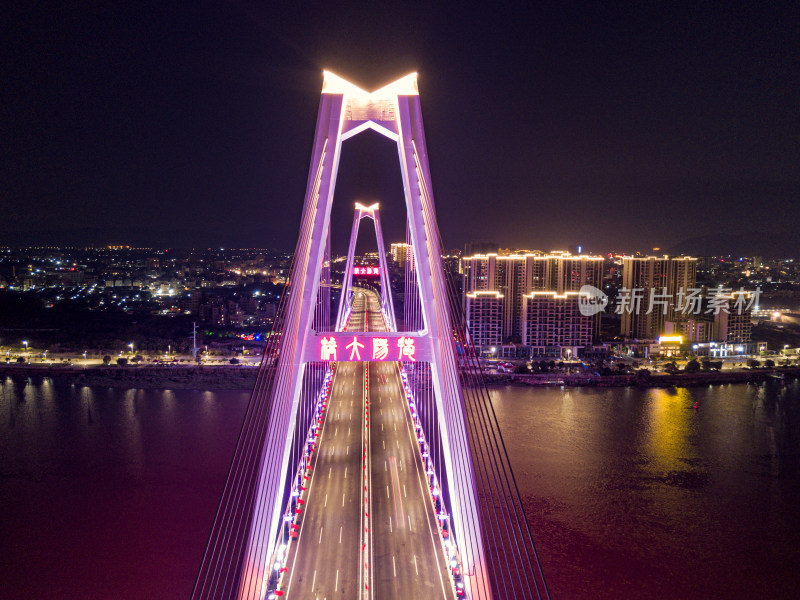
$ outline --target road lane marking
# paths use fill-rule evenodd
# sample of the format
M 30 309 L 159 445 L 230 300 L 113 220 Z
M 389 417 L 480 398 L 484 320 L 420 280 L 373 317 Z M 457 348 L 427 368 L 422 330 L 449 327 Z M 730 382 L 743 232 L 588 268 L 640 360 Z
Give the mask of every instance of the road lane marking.
M 345 480 L 347 477 L 347 471 L 348 467 L 346 465 L 345 467 L 344 476 Z
M 386 486 L 387 498 L 390 498 L 389 490 L 388 485 Z
M 425 510 L 424 520 L 427 527 L 432 548 L 434 548 L 434 554 L 439 556 L 435 549 L 437 545 L 434 539 L 434 531 L 435 525 L 431 522 L 436 520 L 434 507 L 426 485 L 423 485 L 423 474 L 425 470 L 424 464 L 419 453 L 412 454 L 412 473 L 416 473 L 416 479 L 421 497 L 427 499 L 427 504 L 430 510 Z M 408 417 L 408 413 L 405 413 L 404 419 L 409 440 L 413 447 L 416 440 L 412 433 L 412 429 Z M 444 581 L 442 565 L 440 563 L 436 570 L 439 575 L 442 593 L 443 597 L 448 597 Z M 446 562 L 448 557 L 444 557 L 445 562 L 444 567 L 447 568 Z
M 410 515 L 411 514 L 407 515 L 409 525 L 409 529 L 413 534 L 413 531 L 411 519 Z
M 390 533 L 394 532 L 393 531 L 392 526 L 392 518 L 393 517 L 389 516 Z
M 345 503 L 345 495 L 343 492 L 342 506 L 344 507 Z
M 397 519 L 398 526 L 402 527 L 405 521 L 402 517 L 404 513 L 403 509 L 402 498 L 400 498 L 399 507 L 398 504 L 398 499 L 400 483 L 399 476 L 397 469 L 396 461 L 394 456 L 390 456 L 389 460 L 392 462 L 392 468 L 390 472 L 390 479 L 392 484 L 392 488 L 394 492 L 394 503 L 395 515 Z
M 318 543 L 319 544 L 321 544 L 321 539 L 324 527 L 323 529 L 321 526 L 320 533 Z
M 397 577 L 395 560 L 395 556 L 394 555 L 392 556 L 393 568 L 394 576 Z
M 335 587 L 335 593 L 338 589 L 338 572 L 339 574 L 338 568 L 336 572 Z
M 327 501 L 328 495 L 326 494 L 325 496 L 324 507 L 328 506 L 327 505 Z
M 314 575 L 313 577 L 311 589 L 312 593 L 314 592 L 315 583 L 316 575 L 316 570 L 314 571 Z
M 329 467 L 329 477 L 328 477 L 330 480 L 332 469 L 332 467 Z
M 342 526 L 340 526 L 340 531 L 339 542 L 341 545 L 342 535 Z
M 415 553 L 414 556 L 414 562 L 416 575 L 419 575 L 417 564 L 417 559 Z
M 386 459 L 385 462 L 385 471 L 388 471 L 388 465 Z
M 384 450 L 385 450 L 385 440 L 382 440 L 382 442 Z
M 312 473 L 308 485 L 308 490 L 306 500 L 307 502 L 311 500 L 314 484 L 316 480 L 316 466 L 318 461 L 318 457 L 313 458 L 315 465 L 315 469 Z M 289 570 L 289 580 L 286 591 L 290 592 L 295 572 L 295 567 L 297 563 L 297 552 L 296 549 L 291 559 L 292 561 L 292 566 Z M 325 420 L 320 431 L 320 435 L 318 443 L 322 443 L 327 427 L 328 421 Z M 303 539 L 302 532 L 304 530 L 305 520 L 304 518 L 300 523 L 300 528 L 298 532 L 299 539 Z M 336 386 L 336 374 L 334 374 L 334 386 Z

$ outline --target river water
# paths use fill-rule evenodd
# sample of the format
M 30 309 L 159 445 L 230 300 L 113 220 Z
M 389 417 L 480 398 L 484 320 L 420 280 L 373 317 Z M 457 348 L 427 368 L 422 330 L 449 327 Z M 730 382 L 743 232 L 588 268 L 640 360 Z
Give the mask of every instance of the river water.
M 556 599 L 623 598 L 800 598 L 800 385 L 795 381 L 664 390 L 506 387 L 492 390 L 494 403 L 551 592 Z M 58 386 L 48 381 L 3 380 L 0 389 L 0 598 L 121 599 L 188 598 L 218 501 L 249 393 L 236 391 L 138 390 Z

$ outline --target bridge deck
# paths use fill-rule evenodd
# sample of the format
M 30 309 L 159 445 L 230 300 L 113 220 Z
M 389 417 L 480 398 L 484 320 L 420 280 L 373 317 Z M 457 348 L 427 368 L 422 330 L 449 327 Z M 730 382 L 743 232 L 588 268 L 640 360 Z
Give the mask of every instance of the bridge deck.
M 325 424 L 318 445 L 298 539 L 289 556 L 289 580 L 285 597 L 314 599 L 355 598 L 403 599 L 417 598 L 450 600 L 454 597 L 417 446 L 400 382 L 397 363 L 342 363 L 337 366 Z M 377 298 L 373 294 L 362 292 L 355 300 L 348 327 L 351 331 L 384 330 L 385 326 Z M 369 516 L 365 524 L 361 509 L 365 492 L 362 484 L 361 450 L 366 445 L 369 454 L 368 493 Z M 365 404 L 363 390 L 364 368 L 368 364 L 370 399 L 370 431 L 364 427 Z M 366 579 L 360 569 L 362 533 L 366 528 L 369 534 Z

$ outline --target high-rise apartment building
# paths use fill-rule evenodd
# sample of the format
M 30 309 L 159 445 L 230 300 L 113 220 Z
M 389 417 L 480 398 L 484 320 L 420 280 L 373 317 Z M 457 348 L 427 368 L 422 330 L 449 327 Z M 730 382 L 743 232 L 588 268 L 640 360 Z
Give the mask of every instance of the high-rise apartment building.
M 717 294 L 720 309 L 714 316 L 712 335 L 714 341 L 725 343 L 746 344 L 752 341 L 752 322 L 753 292 L 738 292 L 734 291 L 728 294 Z
M 591 344 L 593 331 L 593 317 L 581 314 L 579 307 L 580 292 L 571 291 L 563 293 L 537 291 L 523 296 L 523 322 L 522 345 L 529 348 L 530 356 L 558 356 L 562 358 L 577 357 L 580 350 Z
M 684 312 L 685 304 L 695 290 L 697 259 L 690 257 L 623 257 L 623 286 L 620 291 L 621 325 L 621 334 L 626 337 L 640 339 L 654 339 L 663 334 L 665 321 L 678 321 Z
M 464 277 L 464 303 L 466 309 L 469 295 L 479 292 L 494 292 L 503 298 L 501 341 L 526 345 L 523 339 L 525 330 L 524 297 L 532 292 L 552 292 L 562 295 L 568 292 L 578 292 L 583 285 L 601 286 L 603 270 L 603 258 L 598 256 L 576 256 L 564 252 L 542 253 L 530 252 L 526 253 L 497 254 L 493 253 L 467 256 L 462 258 L 462 270 Z M 599 332 L 599 314 L 591 318 L 591 331 L 595 334 Z M 475 320 L 469 318 L 469 311 L 465 310 L 471 331 L 483 326 Z
M 403 243 L 392 243 L 390 252 L 392 261 L 399 266 L 404 266 L 407 260 L 413 261 L 413 253 L 411 244 Z
M 502 342 L 503 304 L 504 296 L 494 291 L 478 291 L 466 294 L 466 301 L 465 312 L 470 328 L 470 333 L 473 345 L 477 348 L 486 349 L 500 346 Z

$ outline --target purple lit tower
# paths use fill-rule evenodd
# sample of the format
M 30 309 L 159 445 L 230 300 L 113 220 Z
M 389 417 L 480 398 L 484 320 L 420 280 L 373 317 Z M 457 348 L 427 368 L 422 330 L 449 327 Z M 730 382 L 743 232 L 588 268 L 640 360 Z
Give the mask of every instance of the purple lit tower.
M 416 74 L 410 74 L 372 93 L 367 92 L 329 72 L 325 72 L 302 218 L 301 234 L 291 279 L 293 288 L 302 292 L 290 296 L 286 311 L 281 352 L 288 359 L 279 361 L 276 377 L 287 384 L 273 388 L 273 410 L 264 447 L 253 522 L 240 587 L 240 598 L 249 597 L 248 590 L 260 586 L 264 571 L 275 552 L 275 535 L 281 519 L 283 482 L 286 478 L 294 423 L 300 392 L 304 363 L 320 360 L 311 319 L 318 292 L 324 252 L 329 234 L 331 209 L 343 141 L 371 128 L 397 143 L 424 325 L 419 346 L 425 345 L 430 361 L 437 406 L 441 416 L 441 434 L 452 509 L 453 533 L 460 551 L 470 597 L 479 600 L 492 598 L 486 570 L 476 493 L 460 389 L 445 286 Z
M 336 326 L 336 331 L 343 331 L 346 317 L 352 302 L 352 285 L 355 247 L 362 218 L 369 218 L 373 221 L 377 242 L 379 261 L 379 271 L 381 286 L 381 308 L 389 330 L 393 332 L 397 330 L 386 258 L 386 255 L 381 228 L 379 212 L 379 204 L 374 204 L 368 207 L 356 202 L 354 219 L 346 263 Z
M 441 488 L 430 488 L 439 504 L 437 518 L 450 524 L 442 538 L 449 570 L 460 570 L 466 596 L 476 600 L 547 597 L 547 590 L 497 423 L 451 279 L 444 270 L 416 74 L 410 74 L 374 92 L 367 92 L 331 73 L 325 72 L 299 235 L 289 279 L 262 362 L 192 597 L 192 600 L 230 598 L 249 600 L 277 597 L 291 537 L 294 498 L 303 493 L 310 453 L 331 373 L 331 362 L 349 359 L 330 350 L 343 347 L 354 332 L 343 332 L 352 282 L 354 244 L 361 218 L 373 218 L 381 259 L 382 307 L 387 331 L 358 333 L 365 347 L 372 335 L 398 352 L 356 359 L 402 361 L 403 377 L 424 387 L 427 420 L 421 419 L 425 435 L 436 438 L 437 459 L 424 458 Z M 369 128 L 396 142 L 407 213 L 407 243 L 411 246 L 413 260 L 406 260 L 403 331 L 397 331 L 377 207 L 357 207 L 336 324 L 330 324 L 330 219 L 342 142 Z M 358 597 L 371 598 L 363 583 Z

